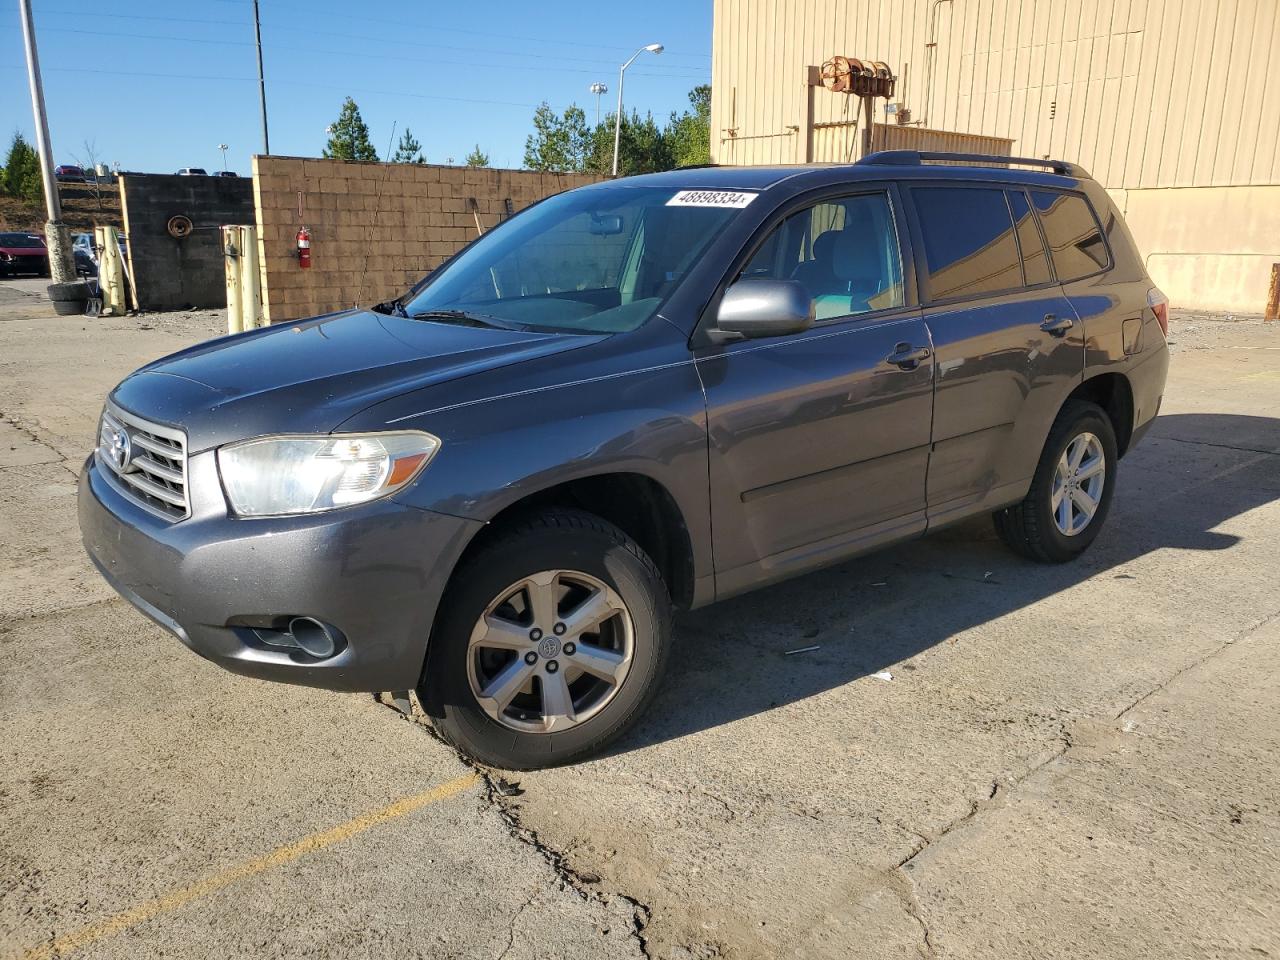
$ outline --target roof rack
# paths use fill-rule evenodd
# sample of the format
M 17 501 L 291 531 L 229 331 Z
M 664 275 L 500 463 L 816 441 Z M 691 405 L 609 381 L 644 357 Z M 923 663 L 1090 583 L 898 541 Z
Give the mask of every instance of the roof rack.
M 858 165 L 921 165 L 925 161 L 941 161 L 961 163 L 977 166 L 1008 166 L 1013 165 L 1050 168 L 1054 173 L 1079 179 L 1093 179 L 1082 167 L 1066 161 L 1008 156 L 939 152 L 926 152 L 911 150 L 891 150 L 872 153 L 857 160 Z

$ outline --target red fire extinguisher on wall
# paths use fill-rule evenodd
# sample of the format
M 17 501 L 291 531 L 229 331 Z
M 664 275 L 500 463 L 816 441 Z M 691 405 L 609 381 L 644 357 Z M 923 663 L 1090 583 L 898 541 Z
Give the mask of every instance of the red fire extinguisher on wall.
M 297 233 L 296 238 L 298 259 L 300 268 L 307 269 L 311 267 L 311 234 L 309 230 L 306 226 L 302 226 Z

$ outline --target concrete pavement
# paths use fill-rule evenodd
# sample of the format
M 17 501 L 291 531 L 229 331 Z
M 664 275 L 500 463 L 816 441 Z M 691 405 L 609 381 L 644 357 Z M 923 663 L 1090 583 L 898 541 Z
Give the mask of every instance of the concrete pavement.
M 109 592 L 82 555 L 74 520 L 74 481 L 107 389 L 137 364 L 219 330 L 217 314 L 109 319 L 64 318 L 0 321 L 0 839 L 0 956 L 144 956 L 705 957 L 1256 957 L 1280 955 L 1280 720 L 1280 601 L 1273 584 L 1280 553 L 1280 324 L 1175 318 L 1173 368 L 1164 414 L 1145 443 L 1124 461 L 1109 526 L 1083 561 L 1064 567 L 1035 566 L 1008 555 L 981 522 L 682 617 L 668 683 L 644 724 L 603 759 L 550 772 L 478 777 L 423 726 L 370 699 L 265 684 L 228 675 L 195 657 Z

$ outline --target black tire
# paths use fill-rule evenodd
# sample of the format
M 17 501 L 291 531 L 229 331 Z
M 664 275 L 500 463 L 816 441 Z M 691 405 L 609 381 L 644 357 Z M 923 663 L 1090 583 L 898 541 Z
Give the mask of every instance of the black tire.
M 1053 424 L 1026 498 L 1018 504 L 993 513 L 994 528 L 1005 544 L 1020 555 L 1040 562 L 1061 563 L 1075 559 L 1091 545 L 1105 523 L 1113 496 L 1118 458 L 1114 428 L 1106 412 L 1091 402 L 1073 400 L 1066 403 Z M 1055 471 L 1060 459 L 1072 441 L 1083 433 L 1092 433 L 1102 444 L 1105 470 L 1102 491 L 1096 511 L 1083 529 L 1069 536 L 1060 531 L 1054 519 L 1052 500 Z
M 89 289 L 85 281 L 77 280 L 70 282 L 49 284 L 47 288 L 49 299 L 54 302 L 85 301 L 89 295 Z
M 84 314 L 86 307 L 87 301 L 78 300 L 76 301 L 53 301 L 52 304 L 55 314 L 59 316 L 74 316 Z
M 598 752 L 635 723 L 654 697 L 665 668 L 671 643 L 672 615 L 668 591 L 655 564 L 637 544 L 615 526 L 594 515 L 578 510 L 557 508 L 534 514 L 496 536 L 465 561 L 453 577 L 434 628 L 418 697 L 436 729 L 453 746 L 483 764 L 514 770 L 532 769 L 571 763 Z M 578 571 L 612 588 L 625 605 L 633 626 L 633 652 L 630 668 L 611 699 L 591 717 L 560 732 L 525 732 L 510 728 L 489 715 L 477 701 L 468 675 L 469 641 L 474 627 L 491 604 L 512 584 L 545 570 Z

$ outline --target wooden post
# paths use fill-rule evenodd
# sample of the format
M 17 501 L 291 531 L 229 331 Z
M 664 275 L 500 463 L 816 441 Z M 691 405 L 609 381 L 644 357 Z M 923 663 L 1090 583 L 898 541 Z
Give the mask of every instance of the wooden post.
M 863 144 L 862 156 L 867 156 L 873 152 L 874 103 L 876 98 L 864 95 L 863 100 L 865 123 L 862 140 Z
M 1280 263 L 1273 263 L 1272 267 L 1268 300 L 1264 317 L 1265 322 L 1280 319 Z
M 809 65 L 805 69 L 806 105 L 806 114 L 803 133 L 803 162 L 812 163 L 814 159 L 815 89 L 822 85 L 821 72 L 820 67 Z

